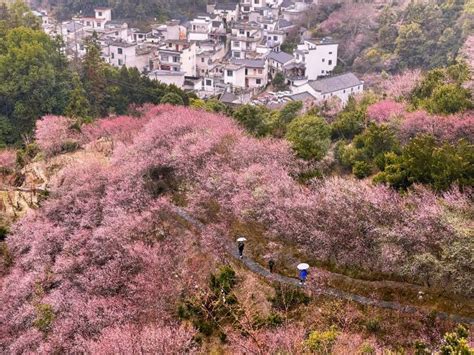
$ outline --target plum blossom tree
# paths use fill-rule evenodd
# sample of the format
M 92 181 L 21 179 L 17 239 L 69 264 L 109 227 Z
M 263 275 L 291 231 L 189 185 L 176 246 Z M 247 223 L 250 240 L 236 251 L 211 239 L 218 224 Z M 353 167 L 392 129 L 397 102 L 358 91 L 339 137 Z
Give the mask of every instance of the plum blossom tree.
M 5 171 L 10 171 L 15 168 L 16 162 L 16 153 L 14 150 L 10 149 L 4 149 L 0 150 L 0 170 Z
M 369 119 L 377 123 L 382 123 L 387 122 L 394 119 L 399 118 L 404 114 L 406 109 L 404 104 L 391 100 L 383 100 L 369 106 L 367 109 L 367 115 Z
M 38 145 L 44 151 L 46 155 L 51 156 L 60 153 L 68 142 L 74 142 L 77 140 L 78 136 L 77 132 L 72 128 L 73 122 L 71 119 L 61 116 L 46 116 L 36 122 L 35 138 Z

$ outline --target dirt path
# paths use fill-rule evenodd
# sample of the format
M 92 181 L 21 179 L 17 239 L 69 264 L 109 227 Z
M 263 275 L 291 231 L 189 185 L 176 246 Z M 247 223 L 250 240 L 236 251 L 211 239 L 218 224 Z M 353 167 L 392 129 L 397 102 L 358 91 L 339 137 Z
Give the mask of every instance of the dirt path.
M 407 305 L 403 305 L 399 303 L 368 298 L 368 297 L 346 292 L 338 289 L 325 286 L 319 287 L 313 284 L 307 284 L 304 288 L 310 288 L 314 293 L 336 298 L 356 302 L 360 304 L 399 311 L 405 313 L 425 313 L 430 311 L 429 309 Z M 271 281 L 275 281 L 284 284 L 292 285 L 301 287 L 300 283 L 298 279 L 289 277 L 275 273 L 271 273 L 257 262 L 247 257 L 240 259 L 237 248 L 233 247 L 228 249 L 229 254 L 242 263 L 251 271 Z M 439 319 L 446 319 L 461 323 L 474 324 L 474 319 L 454 314 L 436 311 L 432 313 Z M 187 222 L 201 230 L 204 226 L 201 222 L 195 219 L 186 212 L 180 209 L 176 209 L 177 214 Z

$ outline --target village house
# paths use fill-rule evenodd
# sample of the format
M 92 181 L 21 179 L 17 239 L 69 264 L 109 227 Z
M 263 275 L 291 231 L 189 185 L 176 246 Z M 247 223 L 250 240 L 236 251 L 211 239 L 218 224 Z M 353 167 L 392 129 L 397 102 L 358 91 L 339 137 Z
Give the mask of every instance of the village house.
M 81 16 L 83 15 L 73 17 L 72 20 L 78 22 L 83 25 L 87 29 L 97 29 L 104 28 L 107 22 L 111 21 L 112 17 L 112 8 L 98 8 L 94 9 L 94 16 Z
M 338 44 L 329 38 L 325 38 L 321 40 L 304 40 L 304 42 L 297 47 L 294 54 L 296 62 L 304 64 L 306 69 L 305 74 L 308 80 L 315 80 L 319 77 L 323 76 L 330 75 L 336 66 L 337 62 Z
M 158 55 L 157 59 L 158 63 L 156 67 L 161 70 L 167 71 L 184 72 L 186 76 L 196 76 L 196 44 L 188 42 L 187 40 L 167 40 L 158 50 Z
M 338 97 L 344 105 L 346 104 L 350 96 L 361 93 L 363 90 L 364 83 L 352 73 L 346 73 L 340 75 L 309 81 L 301 85 L 290 87 L 293 94 L 298 94 L 307 96 L 308 94 L 314 97 L 315 101 L 323 101 L 332 97 Z
M 258 46 L 262 40 L 262 31 L 258 23 L 250 23 L 237 23 L 232 26 L 232 31 L 229 37 L 231 52 L 231 57 L 240 59 L 253 58 L 255 57 Z
M 135 43 L 129 43 L 121 41 L 115 41 L 108 44 L 108 49 L 107 53 L 104 57 L 108 63 L 114 66 L 119 67 L 125 66 L 129 68 L 136 68 L 141 72 L 147 72 L 153 69 L 154 48 L 147 45 L 139 45 Z
M 226 25 L 236 21 L 239 19 L 240 13 L 239 4 L 230 2 L 228 3 L 218 3 L 213 5 L 209 5 L 208 9 L 208 13 L 212 14 L 222 19 L 224 25 Z
M 265 87 L 268 82 L 268 67 L 266 59 L 233 59 L 225 66 L 224 77 L 224 83 L 231 85 L 233 87 L 244 89 L 257 89 Z
M 200 16 L 189 22 L 187 34 L 188 41 L 208 41 L 210 38 L 210 34 L 212 30 L 212 22 L 209 16 Z

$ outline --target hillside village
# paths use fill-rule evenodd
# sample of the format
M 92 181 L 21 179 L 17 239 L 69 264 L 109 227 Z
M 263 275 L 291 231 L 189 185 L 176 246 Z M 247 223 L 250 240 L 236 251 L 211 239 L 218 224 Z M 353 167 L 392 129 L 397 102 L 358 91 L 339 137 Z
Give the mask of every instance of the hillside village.
M 175 20 L 153 24 L 144 29 L 130 27 L 125 20 L 115 19 L 111 8 L 96 8 L 93 14 L 79 14 L 68 21 L 57 22 L 43 10 L 37 10 L 33 13 L 41 18 L 42 28 L 50 35 L 63 37 L 65 54 L 71 59 L 78 59 L 86 54 L 85 40 L 95 33 L 100 44 L 103 60 L 116 67 L 134 67 L 152 79 L 196 93 L 201 98 L 215 97 L 225 104 L 236 105 L 253 102 L 263 104 L 280 104 L 294 100 L 303 101 L 307 107 L 335 96 L 344 104 L 350 95 L 362 92 L 365 84 L 352 73 L 332 74 L 338 62 L 338 44 L 329 37 L 315 39 L 301 24 L 305 13 L 316 5 L 308 0 L 241 0 L 240 3 L 209 3 L 206 12 L 185 23 Z M 278 90 L 271 86 L 272 80 L 278 75 L 284 78 L 284 90 Z M 290 41 L 298 43 L 292 54 L 283 50 L 285 42 Z

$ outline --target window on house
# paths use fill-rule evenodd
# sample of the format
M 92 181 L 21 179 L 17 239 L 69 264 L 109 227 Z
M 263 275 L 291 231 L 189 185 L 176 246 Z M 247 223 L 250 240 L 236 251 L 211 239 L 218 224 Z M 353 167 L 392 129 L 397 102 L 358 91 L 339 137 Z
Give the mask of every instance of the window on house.
M 239 52 L 234 52 L 234 57 L 236 58 L 240 58 L 241 57 L 241 53 Z
M 112 51 L 111 56 L 111 58 L 114 59 L 114 53 Z
M 169 56 L 167 55 L 161 55 L 161 60 L 164 61 L 168 61 L 169 60 Z
M 87 26 L 91 26 L 91 22 L 89 21 L 87 21 L 86 24 Z
M 242 29 L 240 29 L 239 32 L 239 34 L 243 35 L 244 33 L 245 35 L 245 31 Z
M 118 48 L 117 51 L 118 54 L 123 54 L 123 49 L 122 48 Z
M 275 36 L 273 38 L 275 41 L 279 39 L 277 38 L 279 37 Z
M 229 77 L 233 77 L 233 71 L 231 70 L 227 70 L 227 76 Z
M 330 65 L 332 65 L 332 60 L 329 60 L 328 63 Z
M 329 52 L 329 53 L 331 56 L 333 52 Z
M 173 56 L 173 62 L 175 63 L 179 62 L 179 57 L 177 56 Z
M 261 84 L 261 79 L 256 79 L 256 84 L 259 85 Z
M 176 73 L 178 71 L 178 67 L 174 67 L 173 69 Z
M 346 93 L 346 90 L 343 90 L 343 93 Z
M 248 75 L 248 69 L 246 67 L 245 71 L 245 75 Z
M 263 73 L 263 70 L 262 69 L 258 69 L 258 73 L 261 74 Z
M 102 16 L 102 12 L 98 12 L 98 16 L 101 17 Z
M 123 65 L 123 63 L 122 59 L 118 59 L 118 65 L 121 66 Z
M 322 62 L 325 62 L 325 58 L 322 58 Z
M 234 41 L 233 44 L 234 47 L 240 47 L 240 42 L 238 41 Z
M 201 62 L 204 63 L 205 62 L 205 58 L 201 58 Z
M 321 73 L 324 74 L 326 72 L 323 70 L 321 70 Z
M 212 81 L 208 79 L 206 81 L 206 86 L 212 86 Z

